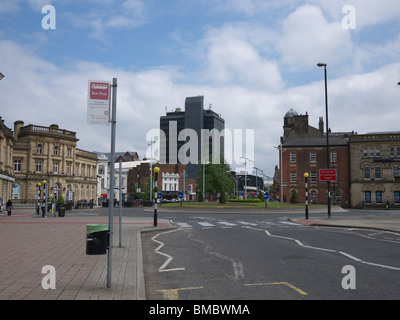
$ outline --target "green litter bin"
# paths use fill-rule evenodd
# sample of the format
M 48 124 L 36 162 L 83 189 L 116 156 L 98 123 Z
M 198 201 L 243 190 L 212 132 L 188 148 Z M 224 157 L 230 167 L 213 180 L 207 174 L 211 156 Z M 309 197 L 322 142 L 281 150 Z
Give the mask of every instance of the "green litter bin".
M 99 255 L 106 254 L 108 246 L 108 239 L 109 237 L 108 226 L 104 224 L 87 224 L 86 227 L 86 255 Z

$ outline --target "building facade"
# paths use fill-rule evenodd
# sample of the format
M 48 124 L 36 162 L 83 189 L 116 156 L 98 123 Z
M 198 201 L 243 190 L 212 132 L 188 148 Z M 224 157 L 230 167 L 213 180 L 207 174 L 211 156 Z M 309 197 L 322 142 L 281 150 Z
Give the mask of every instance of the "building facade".
M 204 108 L 204 96 L 199 96 L 195 97 L 187 97 L 185 101 L 185 112 L 178 108 L 173 112 L 167 112 L 166 116 L 160 116 L 160 163 L 171 164 L 186 164 L 187 173 L 189 177 L 195 179 L 198 173 L 199 165 L 205 161 L 209 161 L 209 155 L 219 159 L 224 157 L 224 139 L 221 135 L 222 131 L 225 127 L 225 123 L 224 119 L 210 108 L 206 110 Z M 186 148 L 190 142 L 190 148 Z M 205 154 L 208 156 L 203 160 Z
M 15 121 L 14 126 L 14 148 L 12 157 L 15 179 L 13 186 L 12 196 L 14 203 L 33 203 L 40 199 L 44 199 L 44 195 L 47 190 L 47 199 L 62 197 L 67 201 L 92 200 L 97 199 L 97 154 L 76 148 L 77 140 L 76 133 L 60 128 L 55 124 L 48 127 L 33 125 L 32 124 L 25 126 L 23 121 Z
M 6 126 L 0 116 L 0 150 L 1 154 L 0 163 L 0 208 L 10 199 L 12 199 L 12 192 L 15 179 L 14 174 L 13 161 L 12 159 L 14 143 L 14 139 L 13 134 L 11 129 Z
M 153 163 L 151 167 L 159 167 L 160 171 L 158 174 L 157 186 L 158 192 L 162 194 L 162 198 L 166 200 L 178 199 L 179 194 L 180 192 L 184 193 L 184 200 L 196 200 L 196 179 L 189 178 L 186 169 L 186 165 L 180 164 L 171 164 Z M 150 180 L 150 162 L 142 162 L 141 164 L 130 169 L 128 173 L 128 191 L 131 193 L 139 188 L 143 188 L 145 189 L 149 188 Z M 155 182 L 151 185 L 154 191 Z M 154 172 L 152 175 L 154 180 Z
M 327 169 L 328 163 L 327 164 L 326 134 L 324 131 L 323 118 L 320 118 L 318 129 L 309 125 L 308 120 L 308 115 L 299 115 L 292 109 L 285 113 L 283 131 L 284 131 L 279 148 L 279 169 L 277 166 L 274 178 L 274 197 L 279 200 L 283 197 L 283 202 L 305 202 L 305 181 L 304 174 L 309 173 L 308 184 L 308 199 L 310 203 L 328 204 L 328 186 L 327 182 L 321 182 L 319 174 L 320 169 Z M 350 205 L 350 194 L 349 190 L 350 184 L 349 149 L 349 133 L 337 133 L 329 132 L 329 168 L 337 170 L 337 180 L 334 182 L 330 182 L 329 190 L 330 190 L 331 203 L 347 207 Z
M 350 137 L 351 179 L 351 197 L 352 207 L 376 207 L 385 208 L 387 204 L 390 207 L 400 207 L 400 132 L 381 132 L 355 135 Z

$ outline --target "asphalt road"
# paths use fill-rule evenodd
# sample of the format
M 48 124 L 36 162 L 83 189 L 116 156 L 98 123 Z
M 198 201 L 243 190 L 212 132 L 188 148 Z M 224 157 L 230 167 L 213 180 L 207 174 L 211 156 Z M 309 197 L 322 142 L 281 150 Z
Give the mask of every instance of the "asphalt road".
M 143 234 L 142 241 L 147 299 L 168 300 L 261 300 L 276 299 L 280 300 L 381 299 L 400 299 L 400 235 L 392 232 L 358 229 L 316 227 L 297 224 L 287 219 L 287 214 L 279 215 L 227 213 L 222 214 L 176 213 L 159 213 L 160 217 L 169 219 L 176 229 L 160 230 Z

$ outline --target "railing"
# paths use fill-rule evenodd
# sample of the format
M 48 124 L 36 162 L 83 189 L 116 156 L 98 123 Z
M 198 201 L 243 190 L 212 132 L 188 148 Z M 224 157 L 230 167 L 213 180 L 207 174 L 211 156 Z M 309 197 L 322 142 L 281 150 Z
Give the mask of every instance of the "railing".
M 24 133 L 26 134 L 35 132 L 40 133 L 45 133 L 61 135 L 67 136 L 75 138 L 76 134 L 75 132 L 70 131 L 62 129 L 57 128 L 59 127 L 53 126 L 48 127 L 33 125 L 27 125 L 29 126 L 25 126 L 20 129 L 20 133 Z

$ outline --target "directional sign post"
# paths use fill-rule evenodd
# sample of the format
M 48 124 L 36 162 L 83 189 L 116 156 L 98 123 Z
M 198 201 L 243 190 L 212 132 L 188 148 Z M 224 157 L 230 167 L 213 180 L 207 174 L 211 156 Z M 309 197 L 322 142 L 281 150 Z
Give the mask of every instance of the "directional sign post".
M 270 196 L 268 192 L 265 192 L 263 196 L 266 201 L 265 202 L 265 207 L 267 207 L 268 200 Z

